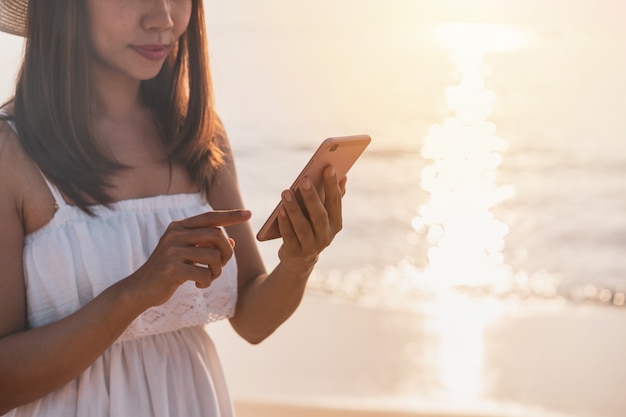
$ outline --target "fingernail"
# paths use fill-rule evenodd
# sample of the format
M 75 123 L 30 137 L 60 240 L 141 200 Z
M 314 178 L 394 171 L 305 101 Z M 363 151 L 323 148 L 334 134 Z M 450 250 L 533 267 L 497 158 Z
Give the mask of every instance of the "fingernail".
M 284 191 L 283 194 L 282 193 L 284 199 L 289 202 L 293 201 L 293 197 L 292 196 L 288 191 Z
M 303 179 L 302 184 L 303 189 L 307 190 L 311 189 L 311 182 L 308 178 L 304 178 L 306 179 Z
M 251 216 L 251 211 L 247 210 L 244 210 L 240 212 L 240 215 L 243 217 L 247 217 Z
M 327 168 L 327 175 L 329 178 L 335 176 L 336 173 L 334 167 L 330 166 L 328 170 Z

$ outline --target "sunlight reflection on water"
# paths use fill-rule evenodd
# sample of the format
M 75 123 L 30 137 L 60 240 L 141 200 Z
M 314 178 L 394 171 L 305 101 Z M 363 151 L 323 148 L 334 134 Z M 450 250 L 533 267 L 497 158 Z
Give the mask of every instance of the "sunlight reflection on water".
M 494 218 L 490 211 L 491 207 L 513 195 L 514 191 L 510 186 L 500 187 L 496 186 L 496 172 L 507 143 L 494 135 L 496 126 L 486 120 L 491 111 L 495 93 L 485 88 L 483 80 L 483 57 L 484 53 L 519 47 L 522 36 L 508 28 L 493 25 L 458 24 L 442 26 L 440 30 L 441 40 L 450 50 L 461 76 L 460 84 L 446 89 L 447 105 L 454 115 L 441 124 L 433 125 L 421 151 L 423 157 L 433 162 L 422 170 L 422 188 L 430 194 L 430 201 L 419 209 L 419 215 L 411 224 L 416 230 L 427 229 L 428 239 L 432 246 L 428 253 L 428 265 L 424 271 L 415 271 L 396 282 L 403 282 L 390 292 L 388 287 L 380 291 L 366 291 L 352 287 L 353 294 L 364 293 L 385 294 L 389 303 L 397 305 L 400 294 L 420 290 L 410 287 L 422 279 L 428 281 L 437 295 L 428 316 L 438 346 L 435 353 L 438 370 L 438 382 L 446 396 L 456 401 L 463 401 L 481 398 L 485 388 L 483 379 L 484 331 L 488 321 L 498 316 L 489 301 L 464 303 L 445 290 L 461 285 L 468 286 L 489 284 L 510 278 L 511 272 L 504 263 L 502 252 L 508 227 Z M 344 288 L 350 277 L 334 277 Z M 332 290 L 327 280 L 326 289 Z
M 428 253 L 429 263 L 425 271 L 426 276 L 445 286 L 468 285 L 481 285 L 509 278 L 511 271 L 505 264 L 502 254 L 508 226 L 494 218 L 490 208 L 515 194 L 513 187 L 496 185 L 497 169 L 502 160 L 501 154 L 507 147 L 507 142 L 495 136 L 496 126 L 486 120 L 491 112 L 495 93 L 485 88 L 483 77 L 484 69 L 483 58 L 485 54 L 521 47 L 524 39 L 523 34 L 505 26 L 472 23 L 468 24 L 445 24 L 438 29 L 441 41 L 449 49 L 460 74 L 460 84 L 446 88 L 447 105 L 454 114 L 442 123 L 432 126 L 422 149 L 422 156 L 433 162 L 422 171 L 422 186 L 430 195 L 430 201 L 419 209 L 420 216 L 414 219 L 413 226 L 419 229 L 423 227 L 428 228 L 428 240 L 433 244 Z
M 461 297 L 449 290 L 460 287 L 472 288 L 512 283 L 515 275 L 505 262 L 502 253 L 508 226 L 495 218 L 491 211 L 492 207 L 513 196 L 515 191 L 512 186 L 498 186 L 496 182 L 498 168 L 502 160 L 501 154 L 507 147 L 507 141 L 495 136 L 496 126 L 487 120 L 492 110 L 495 93 L 484 86 L 484 74 L 488 72 L 483 63 L 483 55 L 521 47 L 526 39 L 522 33 L 505 26 L 476 24 L 451 24 L 441 26 L 438 31 L 441 42 L 449 49 L 460 75 L 460 84 L 446 88 L 446 102 L 453 115 L 440 124 L 432 125 L 421 150 L 421 155 L 432 162 L 423 169 L 421 185 L 430 198 L 412 221 L 413 229 L 426 235 L 431 247 L 428 251 L 428 264 L 424 270 L 413 269 L 407 264 L 403 270 L 391 270 L 382 280 L 384 288 L 377 287 L 357 273 L 327 277 L 321 288 L 335 295 L 340 289 L 346 291 L 349 298 L 361 297 L 361 301 L 377 304 L 384 298 L 384 303 L 397 308 L 409 293 L 424 299 L 424 282 L 432 297 L 428 304 L 428 327 L 435 341 L 436 383 L 442 396 L 451 401 L 470 401 L 483 399 L 487 384 L 483 360 L 485 355 L 485 330 L 490 323 L 500 320 L 504 304 L 491 298 Z M 367 294 L 377 294 L 368 300 Z

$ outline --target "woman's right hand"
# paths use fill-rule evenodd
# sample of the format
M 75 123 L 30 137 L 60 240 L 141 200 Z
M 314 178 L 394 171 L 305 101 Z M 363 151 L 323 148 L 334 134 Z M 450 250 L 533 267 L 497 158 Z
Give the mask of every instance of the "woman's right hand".
M 181 220 L 172 222 L 168 227 L 151 255 L 144 265 L 128 278 L 135 288 L 140 298 L 147 308 L 165 303 L 173 294 L 180 285 L 187 281 L 194 281 L 198 288 L 207 288 L 222 273 L 222 268 L 233 255 L 234 241 L 225 235 L 223 227 L 248 221 L 252 215 L 246 210 L 225 210 L 223 211 L 212 211 Z

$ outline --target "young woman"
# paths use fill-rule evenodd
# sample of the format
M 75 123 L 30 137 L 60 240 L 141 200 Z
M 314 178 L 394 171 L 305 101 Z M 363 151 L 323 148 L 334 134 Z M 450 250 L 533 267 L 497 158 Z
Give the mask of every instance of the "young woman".
M 236 331 L 250 343 L 260 343 L 293 313 L 301 300 L 308 277 L 320 254 L 342 227 L 341 202 L 346 180 L 338 181 L 331 166 L 326 170 L 324 202 L 306 179 L 303 184 L 307 218 L 289 190 L 283 193 L 279 223 L 283 239 L 277 267 L 267 275 L 248 223 L 251 214 L 243 208 L 230 146 L 212 105 L 202 0 L 0 0 L 0 29 L 26 37 L 25 54 L 13 99 L 2 108 L 0 118 L 0 409 L 0 416 L 151 416 L 202 417 L 234 415 L 215 349 L 203 326 L 212 321 L 228 318 Z

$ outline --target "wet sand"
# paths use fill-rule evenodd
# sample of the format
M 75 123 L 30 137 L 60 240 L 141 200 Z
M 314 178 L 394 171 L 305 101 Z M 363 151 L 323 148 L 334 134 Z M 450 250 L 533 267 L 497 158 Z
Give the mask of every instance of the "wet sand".
M 275 403 L 248 401 L 236 401 L 235 405 L 237 417 L 568 417 L 564 415 L 537 410 L 518 408 L 503 410 L 495 410 L 489 407 L 479 411 L 473 410 L 464 410 L 458 407 L 440 407 L 436 409 L 432 407 L 424 407 L 420 409 L 406 409 L 381 405 L 376 407 L 364 405 L 358 406 L 340 405 L 332 406 L 327 404 L 289 403 Z
M 287 416 L 420 416 L 448 416 L 533 417 L 553 415 L 576 417 L 621 417 L 626 406 L 622 390 L 626 383 L 626 368 L 621 360 L 626 348 L 626 309 L 572 303 L 561 300 L 474 300 L 452 299 L 444 303 L 425 303 L 421 311 L 401 311 L 351 305 L 322 297 L 308 295 L 294 316 L 261 345 L 250 345 L 238 338 L 226 323 L 218 323 L 208 327 L 217 346 L 240 417 Z M 473 397 L 465 408 L 463 400 Z M 451 401 L 441 401 L 442 395 Z
M 235 405 L 238 417 L 410 417 L 426 417 L 426 414 L 385 410 L 363 410 L 332 408 L 317 405 L 274 404 L 255 402 L 237 402 Z M 437 414 L 436 417 L 446 417 L 441 414 Z M 436 416 L 429 413 L 428 416 Z

